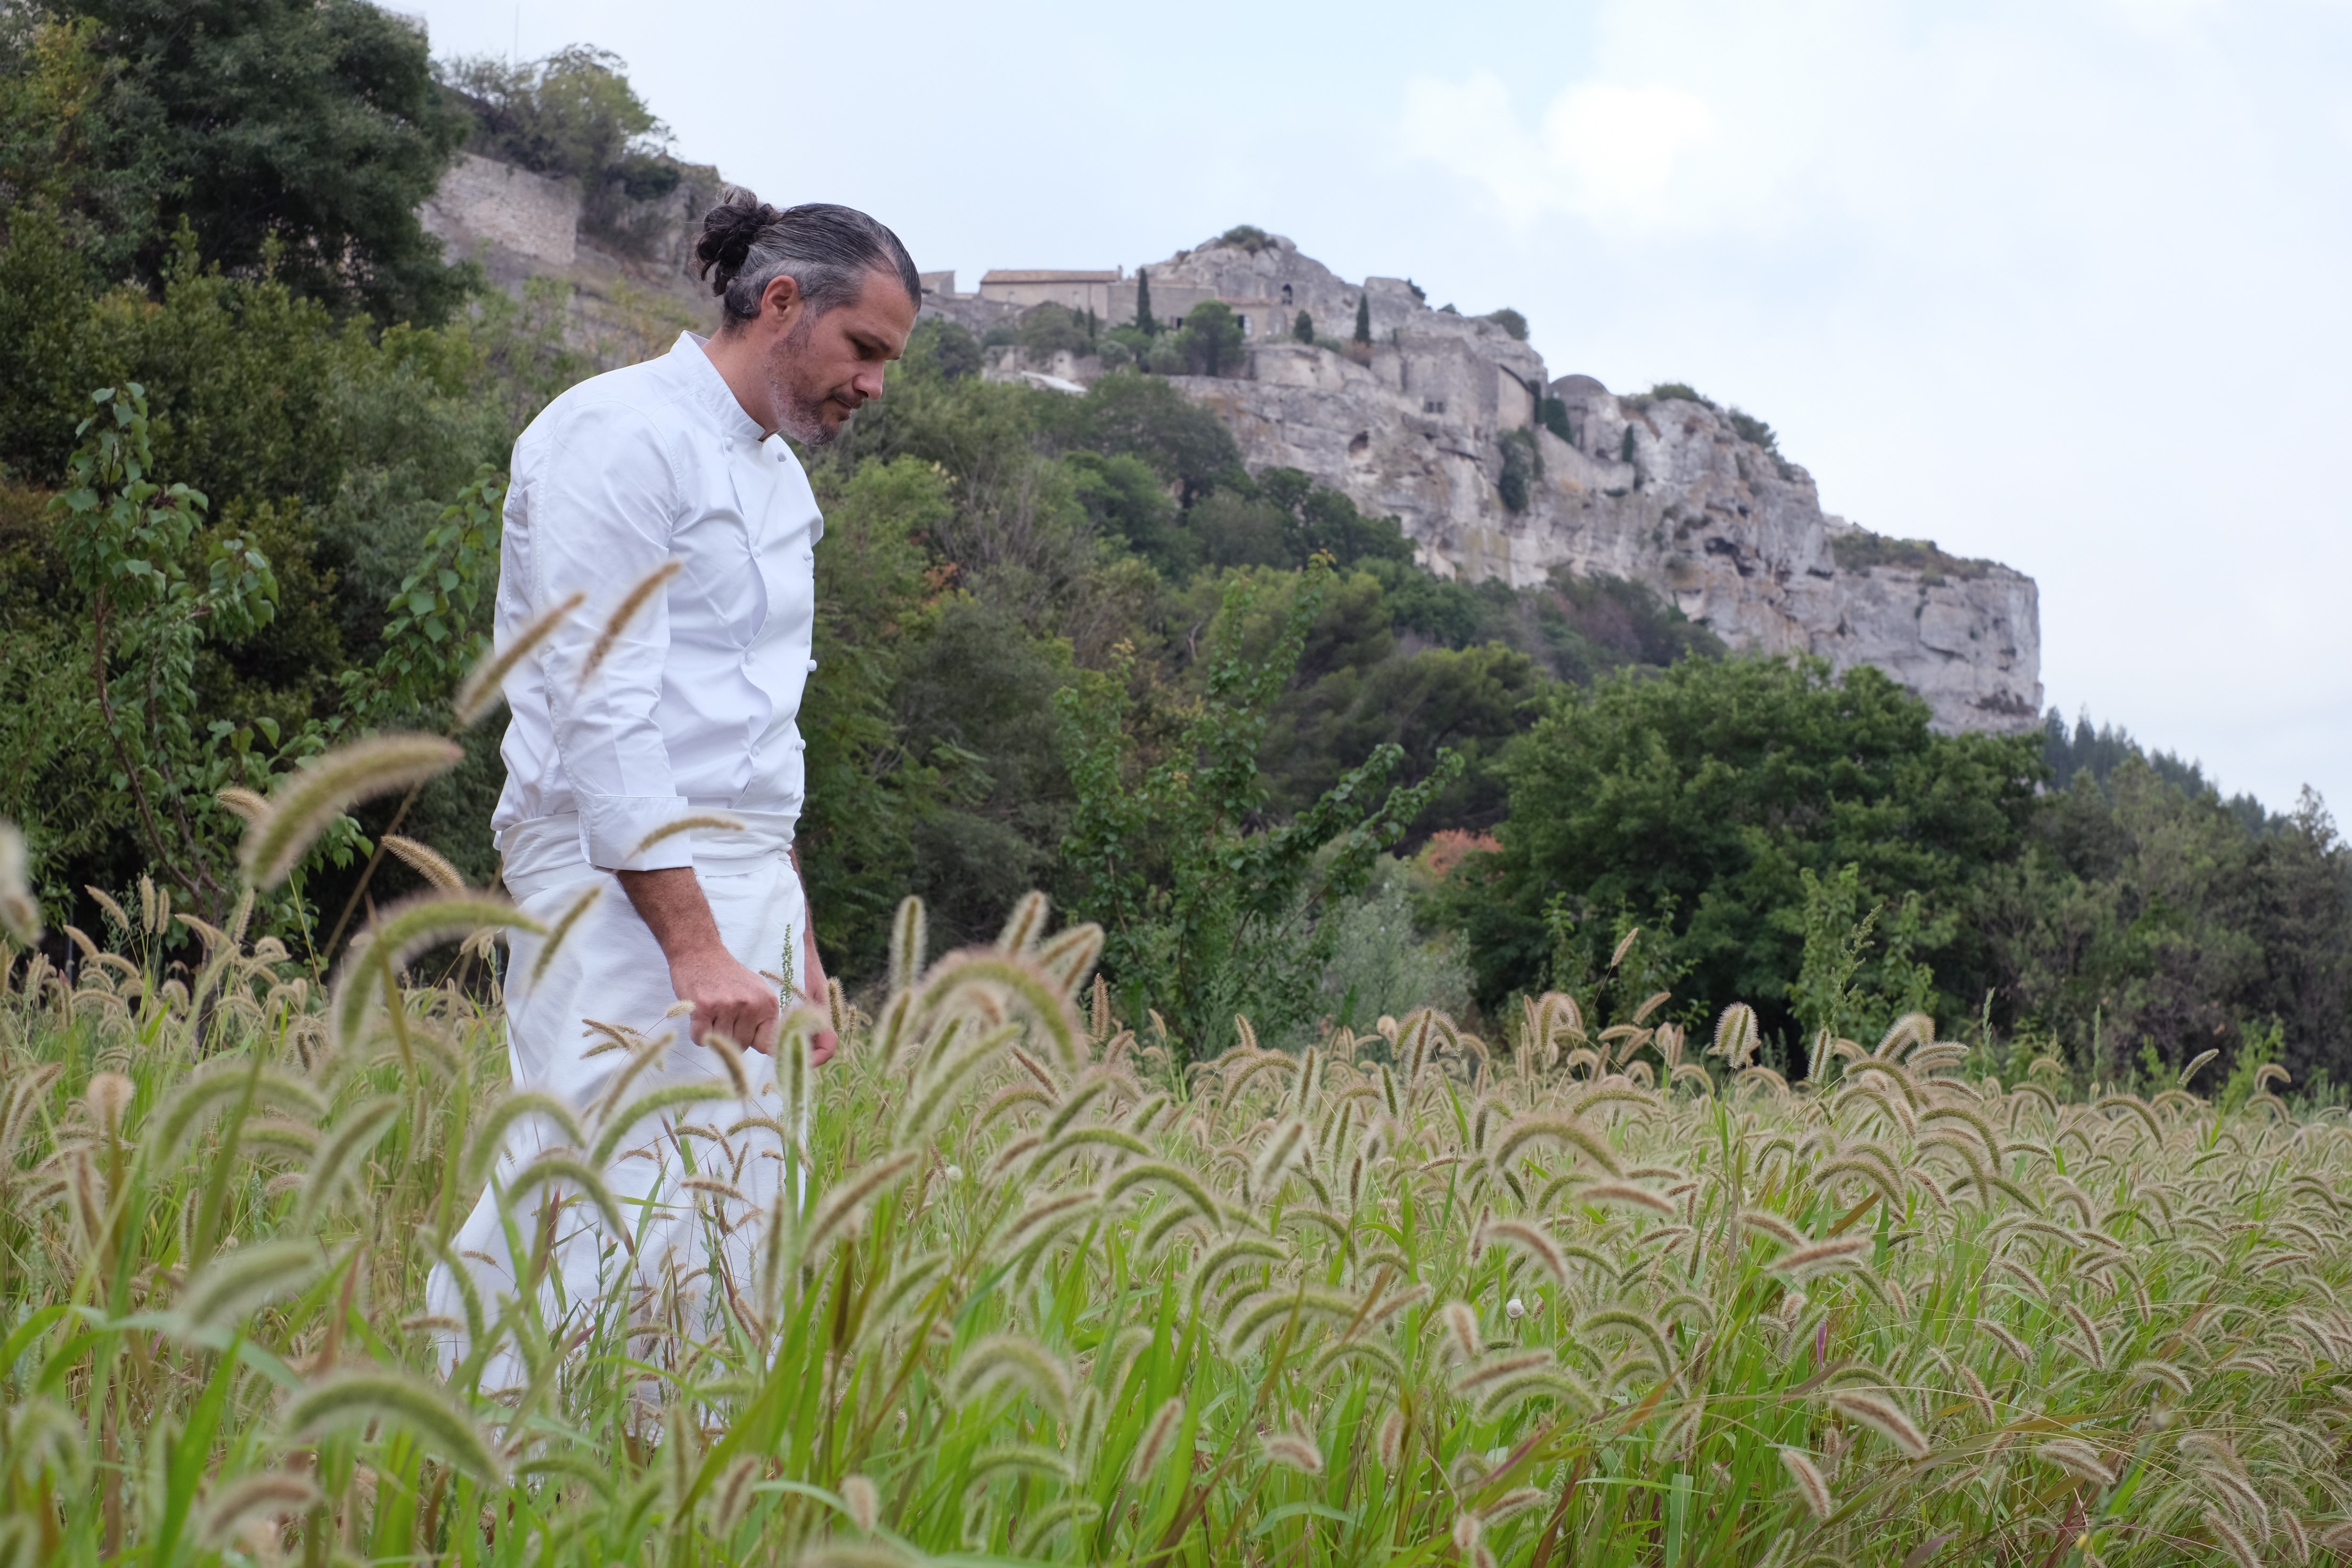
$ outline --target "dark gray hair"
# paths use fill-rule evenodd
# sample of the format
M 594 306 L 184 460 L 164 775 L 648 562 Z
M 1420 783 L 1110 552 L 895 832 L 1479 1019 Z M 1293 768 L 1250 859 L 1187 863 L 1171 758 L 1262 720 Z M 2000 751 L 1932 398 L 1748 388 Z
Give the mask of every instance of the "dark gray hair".
M 865 213 L 835 204 L 807 204 L 780 210 L 762 203 L 748 189 L 730 185 L 705 217 L 695 252 L 698 270 L 722 302 L 728 327 L 755 320 L 767 285 L 779 276 L 793 277 L 814 318 L 857 300 L 866 274 L 876 271 L 895 275 L 918 308 L 923 294 L 915 264 L 895 233 Z

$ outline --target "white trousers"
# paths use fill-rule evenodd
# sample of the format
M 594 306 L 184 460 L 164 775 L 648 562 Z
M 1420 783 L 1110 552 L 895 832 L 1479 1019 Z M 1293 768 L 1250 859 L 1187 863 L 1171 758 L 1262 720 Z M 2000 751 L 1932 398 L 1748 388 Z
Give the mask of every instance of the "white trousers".
M 486 1326 L 497 1324 L 541 1247 L 548 1256 L 537 1297 L 547 1342 L 557 1346 L 585 1326 L 615 1350 L 626 1331 L 631 1354 L 666 1363 L 675 1342 L 718 1337 L 732 1290 L 752 1299 L 756 1254 L 782 1184 L 786 1148 L 775 1127 L 783 1109 L 770 1057 L 744 1055 L 751 1093 L 676 1107 L 635 1120 L 600 1173 L 628 1234 L 619 1236 L 575 1184 L 555 1181 L 511 1191 L 539 1156 L 570 1142 L 547 1117 L 527 1116 L 510 1125 L 488 1186 L 451 1244 Z M 593 900 L 551 954 L 547 939 L 512 931 L 503 989 L 513 1086 L 551 1095 L 573 1112 L 592 1148 L 621 1108 L 665 1086 L 730 1082 L 720 1058 L 688 1040 L 663 953 L 613 874 L 581 866 L 517 889 L 519 909 L 551 931 L 593 889 Z M 772 852 L 697 872 L 726 947 L 746 967 L 800 982 L 806 898 L 782 845 Z M 466 1323 L 465 1293 L 445 1262 L 427 1281 L 427 1312 L 450 1322 Z M 478 1385 L 485 1391 L 521 1385 L 524 1365 L 509 1342 L 488 1358 Z M 622 1086 L 634 1058 L 600 1024 L 667 1043 Z M 446 1376 L 471 1352 L 469 1333 L 443 1330 L 439 1346 Z

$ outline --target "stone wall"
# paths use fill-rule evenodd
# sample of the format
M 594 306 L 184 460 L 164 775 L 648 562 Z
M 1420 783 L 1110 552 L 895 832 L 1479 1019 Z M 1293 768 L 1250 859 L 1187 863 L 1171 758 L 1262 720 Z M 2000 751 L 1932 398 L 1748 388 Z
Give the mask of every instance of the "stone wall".
M 480 242 L 497 245 L 531 261 L 568 268 L 577 255 L 577 233 L 582 204 L 578 191 L 568 183 L 550 179 L 469 153 L 461 153 L 419 213 L 425 228 L 461 253 Z

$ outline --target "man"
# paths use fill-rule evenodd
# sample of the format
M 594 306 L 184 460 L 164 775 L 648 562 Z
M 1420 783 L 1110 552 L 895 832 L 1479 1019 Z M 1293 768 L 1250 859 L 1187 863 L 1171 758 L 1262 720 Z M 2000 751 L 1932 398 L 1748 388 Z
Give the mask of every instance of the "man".
M 709 341 L 687 332 L 664 358 L 592 378 L 555 399 L 516 443 L 495 623 L 502 647 L 579 599 L 508 679 L 507 783 L 493 821 L 509 889 L 550 936 L 513 935 L 503 990 L 514 1085 L 562 1101 L 593 1141 L 619 1106 L 667 1085 L 726 1085 L 731 1104 L 689 1106 L 633 1124 L 601 1174 L 625 1236 L 538 1157 L 571 1138 L 540 1116 L 512 1126 L 490 1185 L 464 1227 L 427 1288 L 431 1311 L 445 1320 L 444 1364 L 454 1369 L 542 1262 L 537 1294 L 551 1339 L 585 1325 L 634 1331 L 656 1315 L 674 1325 L 709 1312 L 744 1279 L 787 1158 L 770 1053 L 792 993 L 822 1003 L 826 986 L 792 841 L 806 776 L 795 719 L 810 671 L 819 513 L 805 474 L 782 439 L 823 446 L 883 386 L 884 365 L 903 352 L 921 297 L 915 266 L 893 233 L 861 212 L 822 204 L 780 211 L 734 189 L 706 218 L 697 254 L 724 313 Z M 481 1371 L 484 1388 L 520 1382 L 521 1363 L 502 1350 Z M 817 1033 L 810 1059 L 831 1056 L 831 1034 Z

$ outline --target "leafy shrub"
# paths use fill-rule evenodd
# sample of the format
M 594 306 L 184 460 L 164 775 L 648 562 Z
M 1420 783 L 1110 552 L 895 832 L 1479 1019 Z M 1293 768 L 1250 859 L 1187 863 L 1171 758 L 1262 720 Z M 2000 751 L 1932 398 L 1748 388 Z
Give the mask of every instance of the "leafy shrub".
M 1716 405 L 1686 384 L 1667 382 L 1654 384 L 1643 396 L 1653 401 L 1685 401 L 1699 404 L 1711 408 Z
M 1254 255 L 1267 247 L 1271 237 L 1261 228 L 1249 225 L 1239 225 L 1226 230 L 1219 238 L 1218 244 L 1225 247 L 1238 248 Z
M 1734 432 L 1742 439 L 1761 447 L 1777 458 L 1780 454 L 1776 434 L 1769 424 L 1734 406 L 1727 412 L 1727 421 Z
M 1526 342 L 1528 334 L 1528 324 L 1523 314 L 1514 309 L 1506 307 L 1486 314 L 1481 319 L 1499 325 L 1514 341 Z
M 1986 560 L 1956 557 L 1941 550 L 1933 540 L 1905 540 L 1858 529 L 1834 536 L 1830 545 L 1837 564 L 1845 570 L 1863 571 L 1882 567 L 1917 572 L 1937 576 L 1967 579 L 1984 577 L 1998 563 Z

